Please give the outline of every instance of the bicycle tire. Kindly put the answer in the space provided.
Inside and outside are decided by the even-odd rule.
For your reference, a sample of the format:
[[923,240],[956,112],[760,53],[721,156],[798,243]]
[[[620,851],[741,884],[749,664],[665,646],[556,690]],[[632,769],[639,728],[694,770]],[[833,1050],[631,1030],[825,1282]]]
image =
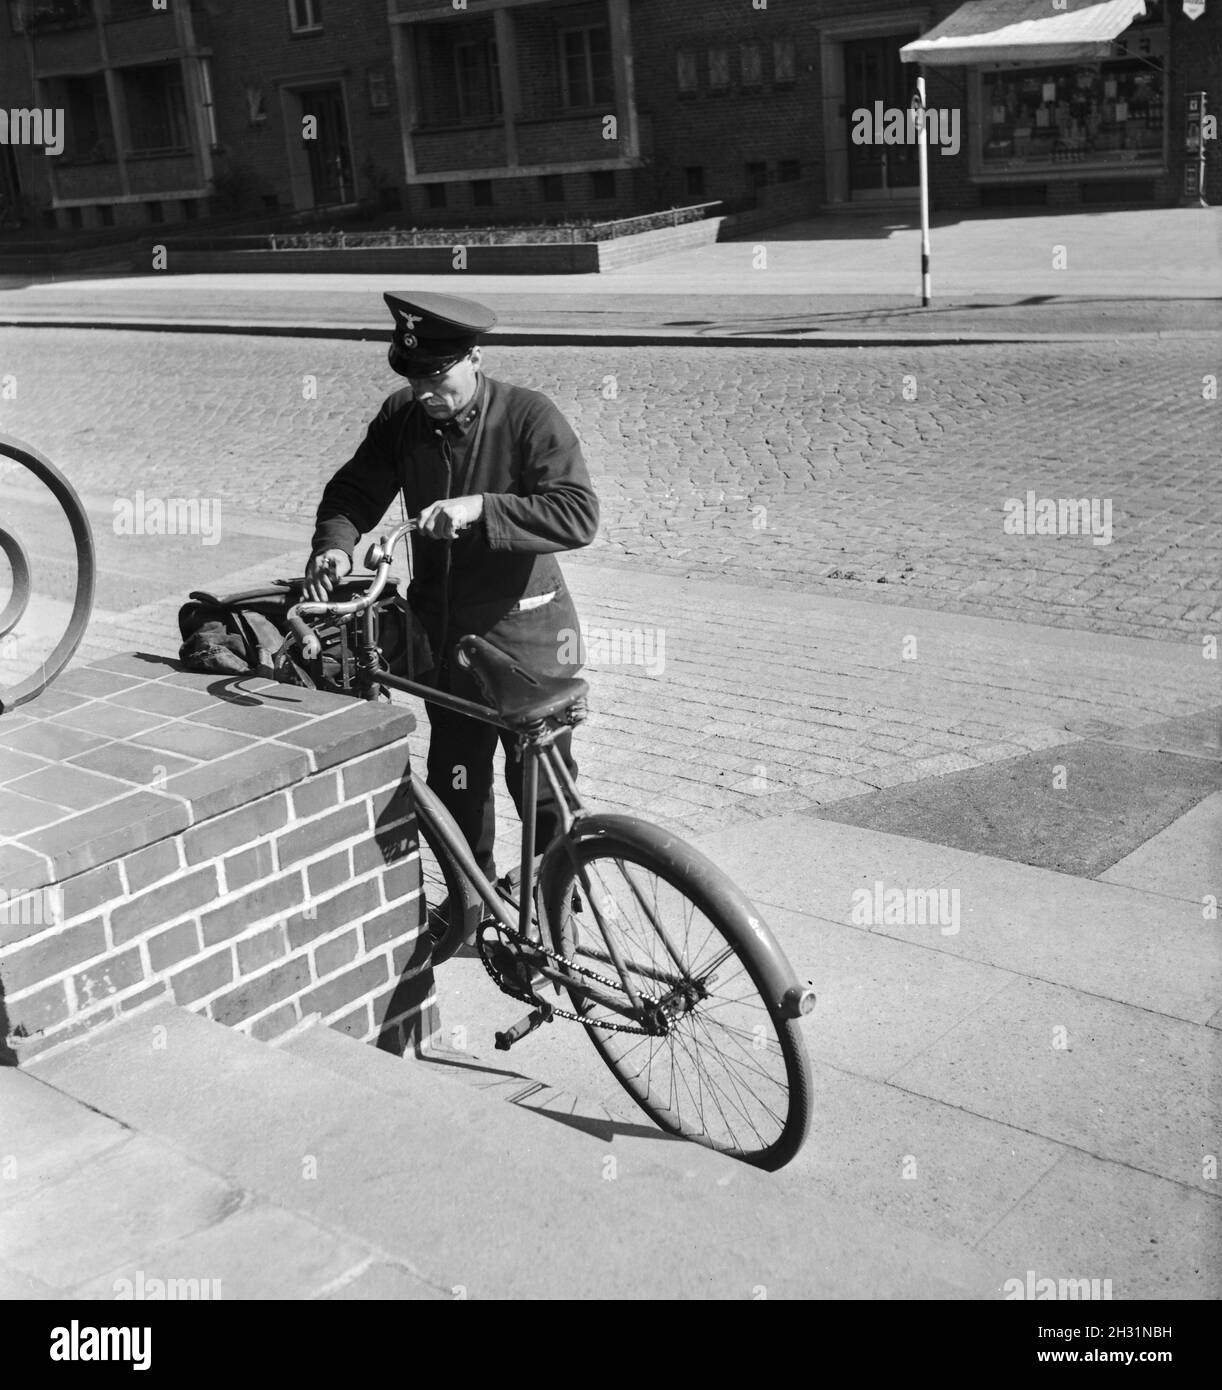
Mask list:
[[[707,977],[708,997],[682,1012],[664,1037],[627,1034],[599,1026],[599,1022],[629,1021],[590,998],[573,972],[565,988],[597,1051],[625,1090],[661,1129],[770,1171],[789,1163],[802,1146],[810,1126],[810,1069],[797,1021],[784,1010],[778,976],[793,973],[749,901],[711,861],[661,828],[623,816],[585,817],[568,848],[561,841],[552,847],[542,869],[542,897],[553,942],[566,959],[618,979],[591,910],[576,911],[585,893],[569,850],[583,867],[595,892],[607,887],[608,872],[622,881],[625,900],[638,909],[618,942],[638,989],[662,991],[660,976],[677,979],[669,954],[633,891],[647,873],[667,889],[644,894],[679,949],[691,979],[701,980],[700,970],[733,957],[739,968],[727,977],[724,963]],[[622,900],[609,893],[602,905],[604,918],[630,918]],[[694,1071],[695,1083],[676,1080],[685,1069]],[[625,879],[624,863],[635,866],[631,879]],[[730,1053],[715,1051],[723,1040]]]
[[[64,632],[39,668],[12,688],[0,687],[0,714],[35,699],[67,665],[84,636],[92,612],[96,580],[96,564],[93,537],[88,517],[72,484],[45,455],[12,436],[0,435],[0,458],[15,462],[34,475],[57,500],[70,528],[75,552],[76,571],[71,610]],[[29,560],[19,540],[0,526],[0,546],[12,569],[12,592],[3,612],[3,634],[12,630],[24,615],[32,589]]]
[[[423,896],[425,907],[422,928],[434,937],[430,958],[435,966],[450,958],[465,944],[473,943],[483,912],[482,901],[446,847],[446,834],[461,838],[461,831],[452,816],[436,796],[414,774],[412,781],[418,831]],[[439,911],[447,900],[450,904],[448,919]]]

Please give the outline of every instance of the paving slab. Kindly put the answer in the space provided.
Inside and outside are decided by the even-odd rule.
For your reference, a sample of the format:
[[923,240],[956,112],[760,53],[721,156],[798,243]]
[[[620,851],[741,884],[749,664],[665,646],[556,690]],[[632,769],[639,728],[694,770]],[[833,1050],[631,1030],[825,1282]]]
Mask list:
[[32,1300],[43,1301],[56,1298],[58,1294],[57,1290],[23,1271],[14,1269],[0,1259],[0,1300]]
[[100,1154],[54,1185],[5,1205],[3,1257],[7,1264],[64,1293],[120,1263],[145,1258],[157,1248],[221,1220],[240,1203],[240,1192],[222,1178],[152,1136],[140,1134]]
[[102,1276],[73,1288],[71,1298],[113,1299],[120,1281],[128,1281],[134,1290],[148,1287],[148,1280],[178,1281],[175,1297],[198,1300],[301,1299],[315,1296],[329,1285],[371,1262],[373,1256],[367,1244],[328,1230],[298,1214],[257,1199],[216,1224],[118,1263]]
[[1112,728],[1100,733],[1099,738],[1103,741],[1133,748],[1145,748],[1222,762],[1222,706],[1180,718],[1132,728]]
[[1191,900],[1199,909],[1206,895],[1212,895],[1216,903],[1222,894],[1222,793],[1215,793],[1175,820],[1164,829],[1098,876],[1101,881],[1118,884],[1149,892]]
[[1189,1021],[1204,1023],[1216,1012],[1222,993],[1222,951],[1199,905],[927,843],[797,814],[769,819],[702,837],[702,848],[765,908],[797,906],[808,915],[853,926],[854,892],[862,892],[857,911],[874,913],[875,887],[959,891],[961,928],[952,934],[939,925],[869,923],[860,929]]
[[1205,1157],[1215,1152],[1222,1119],[1222,1096],[1216,1082],[1222,1071],[1222,1039],[1215,1030],[1035,980],[1021,979],[990,999],[988,1009],[960,1022],[890,1078],[891,1083],[1109,1159],[1211,1194],[1217,1192],[1217,1180],[1206,1177]]
[[317,1296],[328,1301],[432,1301],[462,1297],[466,1292],[460,1285],[448,1291],[437,1290],[423,1283],[408,1270],[400,1266],[383,1262],[374,1262],[359,1272],[337,1284],[320,1292]]
[[0,1208],[54,1185],[57,1181],[74,1174],[95,1157],[131,1138],[130,1130],[110,1118],[89,1109],[26,1072],[8,1065],[0,1068],[0,1116],[4,1117],[0,1140]]
[[1146,885],[1134,878],[1115,878],[1102,871],[1136,850],[1222,784],[1222,767],[1201,758],[1089,739],[959,772],[948,773],[817,808],[821,818],[904,835],[1027,864],[1141,888]]
[[[816,1063],[812,1135],[803,1152],[778,1178],[801,1208],[817,1200],[824,1185],[839,1198],[906,1227],[925,1230],[935,1237],[973,1245],[988,1233],[1064,1155],[1067,1149],[1057,1142],[977,1114],[957,1104],[932,1099],[874,1080]],[[807,1031],[815,1044],[817,1028]]]
[[1217,1299],[1222,1293],[1222,1203],[1217,1198],[1118,1163],[1107,1163],[1084,1153],[1070,1152],[1048,1171],[978,1245],[1011,1268],[1010,1277],[1024,1278],[1033,1269],[1037,1277],[1111,1279],[1113,1299]]

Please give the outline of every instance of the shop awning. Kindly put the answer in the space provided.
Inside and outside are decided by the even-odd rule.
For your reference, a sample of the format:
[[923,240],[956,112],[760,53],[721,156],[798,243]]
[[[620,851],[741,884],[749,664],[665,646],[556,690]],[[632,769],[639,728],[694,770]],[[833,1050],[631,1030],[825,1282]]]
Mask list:
[[1146,14],[1145,0],[1066,0],[1066,9],[1053,9],[1048,0],[968,0],[947,19],[900,50],[902,60],[934,66],[951,66],[1000,62],[1051,62],[1101,59],[1110,55],[1112,41],[1137,17]]

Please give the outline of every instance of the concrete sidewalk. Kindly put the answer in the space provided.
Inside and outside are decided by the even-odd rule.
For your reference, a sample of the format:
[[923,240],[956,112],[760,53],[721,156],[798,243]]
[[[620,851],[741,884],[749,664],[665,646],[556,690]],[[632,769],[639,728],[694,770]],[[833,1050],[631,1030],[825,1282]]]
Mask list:
[[[1222,209],[1154,209],[1135,211],[941,219],[932,232],[934,303],[922,310],[919,297],[919,231],[908,213],[831,216],[781,227],[751,238],[674,253],[618,272],[562,276],[405,276],[414,289],[470,294],[486,301],[500,315],[500,340],[517,344],[571,343],[791,343],[1021,341],[1029,338],[1215,331],[1222,328]],[[0,324],[104,326],[366,337],[387,333],[382,277],[363,275],[174,275],[151,270],[141,275],[70,277],[51,283],[12,277],[0,282]]]

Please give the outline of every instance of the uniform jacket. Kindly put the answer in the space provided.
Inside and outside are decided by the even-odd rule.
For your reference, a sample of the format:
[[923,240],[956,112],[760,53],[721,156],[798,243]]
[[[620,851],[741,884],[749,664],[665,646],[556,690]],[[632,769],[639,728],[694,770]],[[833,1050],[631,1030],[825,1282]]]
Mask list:
[[[389,395],[353,457],[329,480],[318,510],[313,552],[336,547],[351,555],[358,538],[377,527],[400,488],[412,517],[434,500],[480,493],[484,498],[482,518],[449,543],[412,536],[414,580],[410,597],[436,648],[444,627],[448,646],[467,632],[484,636],[525,664],[549,674],[572,675],[579,664],[578,619],[555,555],[590,544],[597,532],[599,508],[578,439],[558,408],[544,394],[483,376],[474,403],[457,420],[441,424],[416,405],[410,387]],[[519,602],[550,593],[552,601],[518,611]],[[477,457],[472,457],[481,412],[485,419]]]

